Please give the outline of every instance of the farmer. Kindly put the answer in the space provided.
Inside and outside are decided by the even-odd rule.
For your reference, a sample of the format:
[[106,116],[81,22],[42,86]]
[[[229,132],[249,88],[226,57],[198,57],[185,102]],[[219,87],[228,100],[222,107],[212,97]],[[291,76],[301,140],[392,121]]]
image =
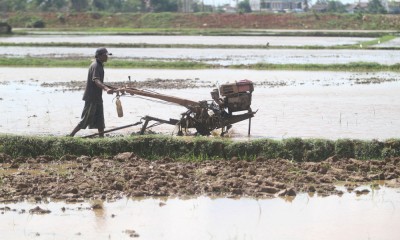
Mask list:
[[69,136],[73,136],[80,130],[89,127],[89,129],[98,129],[99,135],[100,137],[104,137],[104,127],[105,129],[103,106],[102,94],[102,90],[106,91],[109,94],[113,94],[114,90],[110,87],[103,84],[104,78],[104,62],[107,62],[108,58],[108,55],[113,55],[108,52],[106,48],[102,47],[97,49],[95,53],[95,61],[93,61],[89,68],[88,75],[85,92],[84,91],[83,99],[85,102],[81,117],[81,121],[77,125],[70,134]]

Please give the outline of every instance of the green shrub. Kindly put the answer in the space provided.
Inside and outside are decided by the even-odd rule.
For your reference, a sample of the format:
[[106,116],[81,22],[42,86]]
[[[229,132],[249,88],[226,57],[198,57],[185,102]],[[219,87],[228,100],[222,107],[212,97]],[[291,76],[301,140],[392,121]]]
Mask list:
[[249,160],[253,155],[253,157],[257,155],[261,150],[257,144],[255,146],[252,142],[248,141],[244,141],[246,142],[236,142],[232,143],[225,147],[226,155],[228,159],[232,158],[233,157],[237,157],[240,159],[244,159]]
[[382,151],[381,156],[382,158],[391,157],[400,157],[400,140],[398,139],[389,139],[384,142],[384,147]]
[[307,141],[307,145],[304,156],[304,161],[312,161],[316,162],[317,161],[321,161],[326,159],[329,157],[333,156],[335,153],[335,142],[331,140],[319,139],[312,140],[314,139]]
[[384,146],[384,143],[377,140],[367,141],[354,140],[354,149],[355,157],[358,159],[372,159],[381,158],[382,151]]
[[300,138],[290,138],[288,139],[284,139],[283,142],[283,147],[285,150],[285,154],[281,157],[288,159],[298,161],[302,161],[304,160],[305,144],[304,140],[303,140]]
[[350,158],[354,158],[355,156],[354,149],[355,149],[353,140],[348,139],[340,139],[336,141],[335,146],[335,154],[339,157]]
[[265,139],[263,140],[258,140],[260,143],[262,147],[262,150],[259,156],[262,157],[269,159],[275,159],[281,157],[283,157],[285,154],[284,146],[282,143],[282,141],[273,140],[269,139]]
[[45,22],[41,19],[33,19],[25,25],[27,26],[25,27],[30,28],[44,28],[45,26]]

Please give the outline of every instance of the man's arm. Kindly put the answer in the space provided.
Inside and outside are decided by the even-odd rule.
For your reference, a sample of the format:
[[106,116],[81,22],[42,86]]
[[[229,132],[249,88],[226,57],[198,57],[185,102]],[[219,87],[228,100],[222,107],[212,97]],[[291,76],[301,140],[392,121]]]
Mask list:
[[114,90],[108,86],[104,84],[98,79],[96,79],[98,78],[94,79],[94,81],[97,87],[98,87],[102,89],[108,93],[109,94],[113,94],[114,92]]

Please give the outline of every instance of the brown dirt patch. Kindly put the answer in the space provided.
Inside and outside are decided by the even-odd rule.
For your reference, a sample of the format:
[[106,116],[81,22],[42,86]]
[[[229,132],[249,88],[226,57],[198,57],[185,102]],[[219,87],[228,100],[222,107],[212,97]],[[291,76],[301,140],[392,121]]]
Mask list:
[[62,199],[68,202],[79,202],[89,199],[104,199],[111,200],[126,196],[131,197],[163,196],[170,197],[186,197],[204,195],[208,196],[272,198],[278,196],[294,196],[299,193],[309,192],[324,196],[344,193],[334,187],[340,182],[344,182],[348,192],[354,191],[358,194],[369,194],[361,190],[355,191],[356,187],[366,183],[373,184],[374,180],[384,180],[393,187],[400,187],[400,158],[393,158],[380,161],[330,158],[322,162],[317,163],[311,162],[297,163],[282,159],[266,159],[260,158],[255,161],[244,161],[235,159],[194,162],[179,162],[168,158],[152,161],[140,158],[132,153],[122,153],[110,158],[106,158],[82,156],[65,156],[60,159],[55,159],[48,156],[42,156],[35,158],[18,158],[14,159],[4,154],[0,155],[0,202],[17,201],[28,199],[39,201]]

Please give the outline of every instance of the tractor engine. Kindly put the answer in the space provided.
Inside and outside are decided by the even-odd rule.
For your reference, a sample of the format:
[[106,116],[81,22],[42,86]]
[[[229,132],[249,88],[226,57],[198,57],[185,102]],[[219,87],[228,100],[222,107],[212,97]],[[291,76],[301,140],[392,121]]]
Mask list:
[[[220,86],[219,92],[218,93],[218,89],[214,89],[211,93],[213,100],[222,108],[227,108],[229,114],[235,112],[247,110],[251,111],[250,107],[252,98],[252,93],[254,90],[253,82],[249,80],[240,80],[240,81],[233,83],[224,84]],[[222,96],[220,98],[219,94]]]

